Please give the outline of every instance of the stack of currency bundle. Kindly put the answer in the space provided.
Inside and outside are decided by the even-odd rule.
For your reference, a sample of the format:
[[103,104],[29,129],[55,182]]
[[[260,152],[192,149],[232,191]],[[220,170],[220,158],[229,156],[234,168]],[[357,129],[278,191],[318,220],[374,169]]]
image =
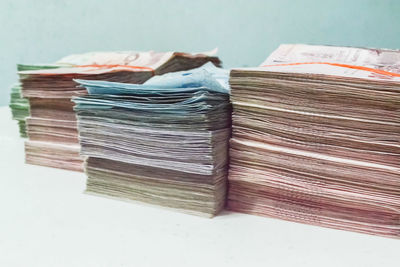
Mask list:
[[[12,114],[12,118],[18,122],[20,132],[20,136],[25,138],[27,137],[26,126],[26,119],[29,115],[30,108],[28,99],[23,97],[21,91],[21,84],[16,82],[11,88],[10,102],[9,106],[11,110]],[[31,70],[46,69],[50,69],[60,67],[54,64],[48,65],[43,64],[41,65],[34,65],[18,64],[17,67],[18,71]]]
[[230,210],[273,217],[299,222],[396,238],[400,236],[400,51],[324,46],[282,45],[259,67],[232,70],[230,77],[233,108],[228,206]]
[[25,138],[27,137],[25,120],[29,115],[29,101],[25,98],[22,97],[21,90],[21,86],[20,84],[16,84],[12,86],[11,91],[11,98],[9,106],[11,110],[12,114],[12,118],[17,121],[19,126],[20,136]]
[[200,54],[193,54],[170,52],[163,53],[147,52],[97,52],[78,55],[67,56],[55,64],[64,66],[60,68],[18,71],[19,73],[23,96],[29,99],[31,115],[26,121],[29,140],[25,143],[26,161],[28,163],[79,171],[83,171],[83,160],[79,154],[79,149],[76,121],[71,96],[86,95],[86,89],[77,86],[73,79],[98,80],[135,83],[142,83],[154,75],[174,71],[184,70],[194,68],[210,61],[216,65],[220,65],[219,59],[206,53]]
[[171,73],[154,77],[142,85],[99,81],[77,81],[88,89],[89,95],[73,98],[77,114],[81,154],[87,157],[85,171],[88,177],[87,184],[87,192],[128,200],[138,201],[173,208],[186,212],[210,217],[218,213],[225,205],[228,159],[228,146],[230,135],[231,116],[228,86],[228,71],[216,68],[210,63],[192,71]]

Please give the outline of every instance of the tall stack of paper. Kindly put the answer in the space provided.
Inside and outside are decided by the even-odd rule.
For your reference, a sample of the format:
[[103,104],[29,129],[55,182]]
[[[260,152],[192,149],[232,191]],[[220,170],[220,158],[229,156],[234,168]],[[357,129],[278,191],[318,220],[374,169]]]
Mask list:
[[192,54],[172,52],[163,53],[147,52],[100,52],[80,55],[71,55],[60,60],[57,65],[68,65],[61,68],[19,71],[23,97],[29,98],[31,109],[31,115],[27,120],[27,130],[29,138],[25,145],[27,163],[67,169],[79,171],[83,170],[83,160],[79,155],[79,148],[75,116],[71,97],[86,94],[86,89],[77,86],[73,79],[98,80],[134,83],[142,83],[154,75],[174,71],[190,69],[210,61],[217,65],[221,64],[219,59],[206,53],[200,54]]
[[208,216],[216,215],[225,205],[226,188],[228,165],[228,145],[230,134],[231,115],[228,85],[228,72],[217,68],[209,63],[200,68],[190,71],[171,73],[154,77],[142,85],[122,83],[77,80],[81,85],[87,88],[89,95],[73,98],[77,114],[79,135],[82,155],[88,158],[84,167],[88,177],[87,184],[87,192],[128,200],[138,201],[177,209],[185,212]]
[[230,79],[233,108],[233,137],[231,141],[228,206],[232,210],[318,225],[391,237],[400,237],[400,51],[321,46],[283,45],[259,67],[233,70]]

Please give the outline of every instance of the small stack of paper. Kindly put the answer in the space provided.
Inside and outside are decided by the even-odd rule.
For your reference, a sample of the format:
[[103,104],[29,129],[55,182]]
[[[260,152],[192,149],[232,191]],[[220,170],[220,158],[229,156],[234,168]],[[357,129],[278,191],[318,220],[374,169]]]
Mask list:
[[[26,138],[27,136],[26,123],[26,119],[30,113],[30,107],[28,99],[24,98],[21,91],[21,83],[16,83],[11,87],[10,102],[9,106],[11,110],[12,114],[12,118],[18,122],[21,137]],[[49,69],[57,68],[61,66],[54,64],[35,64],[30,65],[24,64],[18,64],[17,67],[18,71],[30,70]]]
[[11,89],[11,98],[9,106],[11,110],[12,114],[12,118],[18,122],[20,135],[22,137],[27,137],[26,128],[26,124],[25,120],[29,115],[29,103],[27,99],[22,97],[20,84],[14,84]]

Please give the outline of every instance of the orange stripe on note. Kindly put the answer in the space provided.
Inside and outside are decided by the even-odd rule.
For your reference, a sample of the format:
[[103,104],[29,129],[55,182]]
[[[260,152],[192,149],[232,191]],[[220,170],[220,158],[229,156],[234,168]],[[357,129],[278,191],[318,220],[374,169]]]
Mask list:
[[104,68],[110,68],[119,67],[135,69],[146,70],[150,71],[154,71],[155,70],[149,67],[139,66],[121,65],[116,64],[114,65],[103,65],[93,64],[91,65],[78,65],[75,67],[87,67]]
[[398,73],[391,72],[372,68],[354,65],[342,64],[338,63],[320,62],[301,62],[299,63],[288,63],[284,64],[264,65],[260,67],[265,67],[284,66],[304,65],[315,64],[321,64],[334,66],[348,68],[353,69],[366,71],[389,76],[400,77],[400,74]]
[[[117,67],[128,68],[134,70],[142,70],[151,71],[153,74],[154,76],[154,69],[153,69],[149,67],[138,66],[122,65],[114,64],[116,65],[103,65],[94,64],[90,65],[76,65],[71,68],[83,68],[87,67],[89,68],[108,69]],[[52,76],[61,75],[67,76],[70,75],[74,75],[74,73],[41,73],[40,75]]]

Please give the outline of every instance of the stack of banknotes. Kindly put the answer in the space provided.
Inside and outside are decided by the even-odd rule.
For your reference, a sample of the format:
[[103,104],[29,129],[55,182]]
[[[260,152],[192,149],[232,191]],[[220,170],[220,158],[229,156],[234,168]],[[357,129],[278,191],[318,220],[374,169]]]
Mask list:
[[120,199],[138,201],[150,204],[159,205],[194,214],[210,217],[218,213],[225,206],[228,165],[228,146],[231,130],[231,108],[229,100],[228,71],[215,67],[211,62],[199,68],[189,71],[170,73],[152,78],[143,84],[135,84],[100,81],[76,80],[88,91],[89,95],[73,98],[78,120],[78,128],[82,155],[86,157],[85,171],[88,177],[87,184],[87,192]]
[[259,67],[253,68],[233,69],[230,75],[233,109],[230,161],[228,206],[231,210],[279,218],[299,222],[392,237],[400,238],[400,51],[326,46],[282,45]]
[[[16,83],[11,87],[10,102],[9,106],[11,110],[12,114],[12,118],[18,122],[20,134],[21,137],[25,138],[27,137],[26,124],[26,119],[30,113],[30,107],[28,99],[24,98],[21,91],[21,83]],[[17,64],[17,71],[31,70],[46,69],[50,69],[59,67],[58,65],[52,64],[51,65],[39,64],[30,65],[24,64]]]
[[30,117],[26,119],[27,131],[29,139],[25,144],[26,159],[27,163],[79,171],[83,171],[83,160],[79,153],[78,134],[71,96],[86,95],[86,88],[78,87],[73,79],[97,80],[136,83],[142,83],[154,75],[161,74],[172,71],[186,70],[200,66],[206,62],[212,62],[216,65],[220,66],[220,59],[211,55],[216,52],[193,54],[173,52],[158,53],[150,51],[151,52],[98,52],[67,56],[56,63],[40,69],[36,68],[18,71],[22,88],[22,95],[30,100]]
[[18,122],[20,135],[21,137],[25,138],[27,137],[26,128],[26,124],[25,120],[29,115],[29,101],[25,98],[22,97],[21,90],[21,86],[19,83],[15,84],[11,87],[11,94],[9,107],[10,107],[12,114],[12,118]]

